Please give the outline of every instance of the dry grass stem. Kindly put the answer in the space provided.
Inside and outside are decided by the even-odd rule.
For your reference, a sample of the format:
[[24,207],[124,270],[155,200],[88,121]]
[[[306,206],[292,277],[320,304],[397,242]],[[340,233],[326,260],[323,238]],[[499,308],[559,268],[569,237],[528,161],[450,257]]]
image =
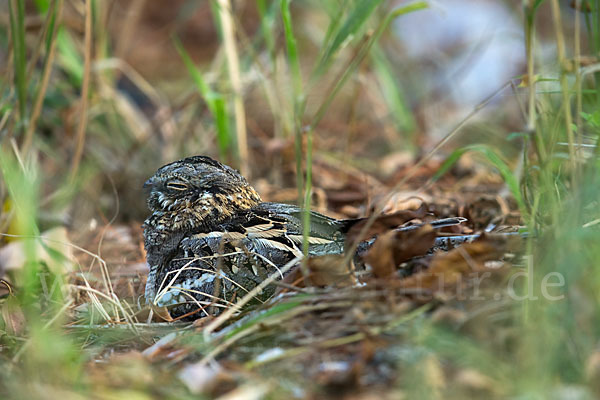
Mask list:
[[72,182],[76,178],[84,148],[87,123],[88,101],[90,80],[91,76],[92,42],[92,0],[86,0],[85,5],[85,25],[84,48],[84,69],[79,109],[79,121],[77,130],[74,154],[72,159],[70,177]]
[[247,140],[246,119],[245,109],[243,101],[243,91],[239,62],[239,58],[236,45],[235,31],[232,14],[231,5],[230,0],[217,0],[219,15],[221,24],[226,56],[228,65],[227,66],[233,97],[236,130],[239,158],[240,156],[240,170],[242,174],[248,176],[249,172],[248,164],[249,160]]

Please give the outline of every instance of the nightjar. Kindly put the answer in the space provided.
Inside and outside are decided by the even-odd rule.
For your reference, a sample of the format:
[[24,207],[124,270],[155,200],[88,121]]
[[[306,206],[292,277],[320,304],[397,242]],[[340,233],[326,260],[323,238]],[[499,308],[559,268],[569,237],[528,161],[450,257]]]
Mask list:
[[[193,318],[207,315],[207,306],[212,305],[218,309],[228,307],[287,262],[301,255],[302,235],[301,219],[302,210],[296,206],[285,204],[262,202],[258,193],[237,171],[206,156],[194,156],[168,164],[160,168],[143,186],[149,190],[147,204],[152,213],[144,222],[144,242],[150,269],[145,290],[146,301],[156,306],[168,306],[171,316],[176,317],[191,313]],[[311,211],[309,254],[342,253],[344,234],[351,224],[350,220],[336,220]],[[263,295],[267,297],[274,291],[266,289]]]
[[[276,203],[262,202],[258,193],[237,171],[206,156],[194,156],[170,163],[160,168],[143,186],[149,190],[147,205],[152,213],[144,222],[144,242],[150,269],[145,290],[146,301],[154,306],[168,307],[171,317],[197,318],[208,315],[210,305],[215,312],[228,307],[284,265],[302,254],[302,211],[298,206]],[[344,251],[345,234],[358,220],[337,220],[312,211],[310,215],[309,255],[338,254]],[[261,295],[265,299],[274,293],[274,287],[267,287]]]

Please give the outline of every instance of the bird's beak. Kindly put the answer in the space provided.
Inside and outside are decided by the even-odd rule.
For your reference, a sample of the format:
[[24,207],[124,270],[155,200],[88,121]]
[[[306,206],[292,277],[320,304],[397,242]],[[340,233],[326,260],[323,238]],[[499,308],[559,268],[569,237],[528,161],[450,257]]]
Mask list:
[[154,186],[155,180],[151,176],[143,185],[143,189],[150,189]]

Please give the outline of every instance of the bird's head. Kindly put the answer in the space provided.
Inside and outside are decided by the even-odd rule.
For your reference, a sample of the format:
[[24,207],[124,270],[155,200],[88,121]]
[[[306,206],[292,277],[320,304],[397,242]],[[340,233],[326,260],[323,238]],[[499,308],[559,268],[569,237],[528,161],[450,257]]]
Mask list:
[[205,156],[194,156],[170,163],[162,167],[150,178],[144,183],[144,188],[149,190],[147,202],[149,209],[156,215],[160,216],[160,221],[155,222],[165,226],[169,230],[175,231],[181,228],[193,229],[222,221],[239,211],[250,208],[261,202],[260,196],[241,174],[229,167],[217,161]]

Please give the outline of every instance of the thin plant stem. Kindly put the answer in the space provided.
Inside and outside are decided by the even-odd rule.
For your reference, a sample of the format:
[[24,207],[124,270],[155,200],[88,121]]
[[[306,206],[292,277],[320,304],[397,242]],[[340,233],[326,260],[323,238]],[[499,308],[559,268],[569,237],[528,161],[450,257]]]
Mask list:
[[527,59],[527,72],[528,94],[528,108],[527,131],[530,132],[534,132],[536,127],[535,88],[534,61],[533,49],[535,30],[534,24],[535,18],[535,12],[533,9],[533,0],[530,0],[528,8],[526,11],[525,26],[526,53]]
[[55,56],[56,42],[56,37],[58,30],[57,23],[60,19],[62,12],[63,0],[58,0],[55,5],[55,8],[51,12],[55,13],[55,23],[50,42],[49,50],[43,67],[42,78],[35,101],[28,126],[26,131],[22,149],[22,153],[24,157],[27,157],[32,142],[35,129],[37,125],[37,121],[41,113],[44,98],[46,93]]
[[290,11],[289,6],[290,0],[281,0],[280,5],[286,42],[287,56],[289,62],[292,79],[292,98],[293,116],[294,138],[294,147],[296,163],[296,183],[298,192],[299,206],[305,208],[304,196],[302,194],[305,188],[302,170],[302,123],[301,121],[304,110],[305,103],[303,93],[303,84],[295,37],[293,31]]
[[245,110],[242,97],[242,84],[240,72],[239,59],[235,38],[235,33],[232,15],[231,4],[229,0],[217,0],[219,19],[221,24],[225,53],[228,63],[228,71],[230,83],[233,93],[234,113],[236,125],[236,133],[239,157],[240,157],[240,170],[242,174],[248,176],[248,152],[247,139]]
[[556,37],[557,52],[560,70],[560,82],[563,101],[563,107],[565,122],[565,126],[567,133],[569,155],[571,172],[574,174],[573,177],[577,175],[575,155],[574,136],[572,125],[572,120],[569,90],[566,73],[566,62],[565,41],[562,29],[562,24],[559,4],[557,0],[551,0],[551,5],[553,21]]
[[308,274],[308,269],[306,263],[308,256],[309,244],[308,239],[310,235],[310,220],[311,216],[310,213],[311,203],[312,181],[312,156],[313,130],[310,126],[306,133],[307,142],[306,157],[306,176],[304,192],[304,208],[302,218],[303,216],[303,253],[305,257],[302,264],[303,272],[305,278]]
[[[39,58],[44,41],[48,34],[51,25],[55,31],[56,27],[59,21],[56,17],[56,6],[57,0],[51,0],[44,23],[44,24],[40,33],[38,36],[36,44],[31,56],[29,58],[26,75],[27,77],[27,82],[31,81],[32,76]],[[53,38],[55,36],[52,34]]]
[[18,128],[22,130],[22,124],[26,118],[26,89],[27,85],[26,80],[25,49],[24,6],[24,0],[8,0],[10,23],[10,32],[13,49],[14,75],[15,82],[18,101],[18,119],[21,123]]
[[580,152],[582,148],[582,134],[581,130],[582,120],[582,111],[583,107],[582,102],[582,90],[581,61],[581,39],[580,35],[581,23],[580,13],[582,12],[581,7],[582,7],[581,0],[576,0],[575,5],[574,37],[574,65],[575,79],[576,101],[576,115],[575,119],[578,150]]
[[91,70],[92,42],[92,0],[86,0],[85,7],[85,26],[84,49],[84,71],[82,85],[80,104],[80,111],[78,127],[77,131],[75,152],[72,160],[70,177],[72,181],[77,173],[83,153],[87,123],[87,119],[88,99]]

